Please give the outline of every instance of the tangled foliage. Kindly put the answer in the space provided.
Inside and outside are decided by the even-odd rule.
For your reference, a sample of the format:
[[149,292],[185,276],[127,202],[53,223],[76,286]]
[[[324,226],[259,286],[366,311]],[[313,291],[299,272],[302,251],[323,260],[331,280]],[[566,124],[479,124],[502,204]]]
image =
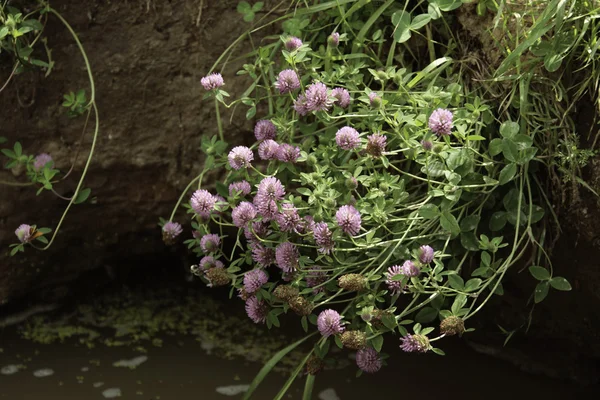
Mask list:
[[[8,5],[9,1],[5,1],[0,7],[0,52],[8,53],[14,63],[10,75],[0,88],[0,93],[8,86],[12,79],[35,68],[42,68],[47,76],[51,73],[54,63],[51,58],[51,52],[43,35],[48,16],[52,16],[60,20],[74,38],[82,55],[89,78],[91,94],[89,100],[84,89],[64,95],[63,107],[67,110],[68,116],[74,118],[87,115],[82,136],[70,168],[67,172],[60,172],[50,154],[42,153],[35,156],[24,153],[21,143],[17,141],[9,148],[0,149],[7,161],[3,168],[12,171],[16,176],[25,175],[28,181],[0,181],[0,185],[13,186],[36,186],[38,195],[46,190],[51,192],[57,197],[68,203],[52,235],[48,240],[47,235],[53,231],[49,228],[39,228],[35,225],[22,224],[14,231],[19,241],[11,246],[11,256],[23,251],[27,245],[42,250],[47,250],[54,240],[71,206],[85,201],[90,197],[91,189],[82,186],[93,155],[99,130],[99,123],[95,100],[95,87],[90,65],[82,45],[77,35],[65,19],[45,1],[40,1],[38,7],[24,11]],[[87,161],[76,186],[74,194],[61,194],[60,183],[69,177],[74,171],[74,166],[80,151],[79,147],[87,128],[92,112],[95,119],[93,141],[87,157]],[[38,58],[40,41],[44,46],[47,62]],[[0,145],[8,142],[8,138],[0,137]],[[42,243],[44,247],[39,247],[36,241]]]
[[[531,94],[516,80],[520,102],[511,108],[489,102],[489,90],[498,77],[474,90],[461,65],[452,58],[454,45],[433,46],[432,38],[452,35],[445,13],[461,7],[461,1],[432,0],[412,5],[392,1],[367,5],[342,0],[311,5],[300,2],[283,24],[285,32],[280,38],[253,50],[254,62],[245,64],[239,75],[246,75],[251,83],[240,99],[227,103],[227,83],[215,72],[203,79],[205,98],[213,97],[220,138],[204,138],[202,148],[206,156],[204,170],[187,188],[198,185],[186,207],[192,218],[194,237],[185,242],[202,259],[191,269],[210,286],[227,286],[243,300],[251,321],[278,327],[281,313],[296,312],[305,332],[320,332],[320,339],[289,380],[293,381],[306,362],[327,359],[330,343],[358,351],[356,362],[362,372],[374,373],[384,365],[383,338],[401,337],[397,345],[406,352],[444,352],[433,344],[444,336],[468,333],[467,322],[494,297],[503,295],[502,280],[509,269],[531,251],[534,255],[530,272],[538,282],[532,298],[536,304],[545,298],[550,288],[570,290],[569,282],[553,274],[549,258],[544,257],[545,225],[538,226],[545,213],[542,204],[548,199],[534,173],[547,165],[544,144],[555,141],[540,134],[538,125],[544,113],[531,117],[526,102],[542,94]],[[248,105],[247,118],[260,117],[254,129],[255,143],[249,147],[225,143],[219,108]],[[409,39],[425,30],[429,64],[412,57]],[[216,168],[226,171],[223,181],[216,184],[216,194],[200,188],[205,172]],[[499,75],[520,68],[521,45],[498,66]],[[544,15],[547,23],[560,15],[564,2],[553,1]],[[282,355],[296,343],[274,356],[255,380],[256,386]],[[476,10],[481,14],[503,11],[482,1]],[[529,45],[538,44],[542,37],[534,28]],[[176,208],[162,233],[173,230]]]

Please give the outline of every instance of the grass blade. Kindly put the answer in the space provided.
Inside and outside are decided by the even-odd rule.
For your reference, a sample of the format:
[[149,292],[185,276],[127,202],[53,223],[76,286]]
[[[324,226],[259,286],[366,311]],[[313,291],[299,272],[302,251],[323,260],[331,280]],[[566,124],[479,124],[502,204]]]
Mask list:
[[293,343],[276,353],[263,367],[252,381],[248,390],[244,395],[243,400],[247,400],[251,398],[252,394],[280,360],[291,351],[301,344],[316,333],[316,332]]
[[521,55],[543,36],[551,29],[554,27],[554,21],[551,20],[560,5],[563,5],[566,0],[553,0],[546,8],[538,22],[531,31],[527,39],[517,46],[512,53],[510,53],[497,69],[495,75],[500,76],[512,66],[516,64]]
[[303,396],[302,400],[311,400],[312,398],[312,393],[315,379],[315,375],[309,374],[308,374],[306,378]]
[[302,370],[314,350],[311,350],[293,372],[280,391],[274,398],[274,400],[281,400],[285,395],[294,381]]

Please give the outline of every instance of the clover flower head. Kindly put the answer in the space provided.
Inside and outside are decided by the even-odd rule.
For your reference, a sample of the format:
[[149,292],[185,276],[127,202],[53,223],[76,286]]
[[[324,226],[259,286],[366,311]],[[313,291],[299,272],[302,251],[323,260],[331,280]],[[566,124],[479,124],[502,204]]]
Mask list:
[[218,248],[221,242],[220,236],[216,234],[207,234],[201,237],[200,243],[201,249],[206,253],[215,252]]
[[269,120],[261,120],[256,123],[254,130],[254,133],[257,140],[262,141],[268,139],[275,139],[277,135],[277,129],[273,123]]
[[284,242],[279,244],[276,248],[276,260],[277,266],[285,272],[290,273],[294,272],[298,265],[299,257],[299,253],[297,247],[293,244],[289,242]]
[[30,225],[26,224],[22,224],[15,230],[15,234],[21,243],[28,243],[31,239],[31,234],[32,228]]
[[275,83],[275,87],[279,90],[280,94],[284,94],[289,93],[300,88],[301,87],[300,80],[297,74],[293,69],[287,69],[280,72],[278,76],[277,82]]
[[248,316],[254,323],[265,323],[268,311],[268,305],[262,300],[258,300],[256,296],[252,296],[247,299],[245,305],[245,309]]
[[41,153],[35,157],[33,165],[34,170],[38,172],[44,168],[47,164],[51,168],[55,165],[52,158],[49,154],[45,153]]
[[216,197],[206,190],[205,189],[201,189],[195,191],[192,196],[190,202],[192,209],[199,215],[204,218],[207,218],[214,209],[217,201]]
[[337,131],[335,136],[337,145],[341,148],[345,150],[352,150],[356,148],[360,145],[360,139],[359,134],[357,130],[348,126],[346,126],[341,128]]
[[356,363],[359,368],[364,372],[369,373],[374,373],[380,370],[382,364],[382,360],[377,351],[372,348],[363,348],[365,349],[358,350],[356,354]]
[[296,163],[296,162],[300,155],[300,148],[286,143],[283,143],[278,146],[275,156],[279,161],[292,163]]
[[246,180],[244,180],[240,181],[234,182],[229,185],[229,194],[232,198],[233,197],[238,193],[242,196],[244,196],[250,194],[251,190],[251,186],[250,185]]
[[330,309],[326,309],[320,313],[317,319],[317,326],[319,331],[323,337],[327,337],[338,334],[342,333],[344,331],[344,327],[342,323],[342,318],[338,312],[334,310]]
[[331,91],[331,95],[335,98],[335,100],[333,104],[345,109],[349,106],[351,102],[351,98],[350,94],[347,89],[339,87],[335,88]]
[[238,170],[242,168],[246,168],[250,167],[254,157],[252,150],[245,146],[237,146],[232,149],[228,155],[229,164],[233,169]]
[[438,135],[450,135],[453,125],[453,116],[452,112],[446,109],[438,108],[431,115],[428,122],[428,125],[431,130]]
[[301,47],[303,43],[302,40],[297,37],[289,37],[285,42],[285,46],[288,51],[294,51]]
[[354,236],[357,235],[360,230],[361,226],[361,216],[359,212],[353,206],[349,205],[341,206],[336,213],[336,217],[337,223],[340,227],[344,233]]
[[208,91],[217,89],[223,86],[224,85],[224,81],[222,75],[219,73],[212,73],[202,78],[201,79],[201,83],[204,88],[204,89]]

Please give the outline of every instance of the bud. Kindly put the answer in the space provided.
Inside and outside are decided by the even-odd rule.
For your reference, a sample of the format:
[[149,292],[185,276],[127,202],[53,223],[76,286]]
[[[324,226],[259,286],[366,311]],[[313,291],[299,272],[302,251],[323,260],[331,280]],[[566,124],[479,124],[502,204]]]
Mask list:
[[329,45],[332,47],[338,47],[339,45],[340,34],[337,32],[333,32],[328,38],[327,40]]
[[440,324],[440,330],[442,334],[449,336],[457,335],[461,335],[465,332],[464,322],[461,317],[454,316],[450,316],[442,321]]
[[389,79],[389,77],[385,71],[382,71],[380,70],[376,72],[378,78],[383,81]]
[[355,177],[350,177],[345,180],[345,185],[348,190],[355,190],[358,186],[358,182]]
[[301,296],[297,296],[288,301],[291,309],[297,314],[301,316],[305,316],[310,315],[314,307],[312,303]]
[[360,315],[363,321],[368,322],[370,322],[374,317],[374,307],[370,306],[366,307],[363,307],[360,313]]
[[437,144],[433,147],[433,151],[437,154],[438,154],[443,150],[444,146],[441,144]]
[[433,146],[433,143],[431,141],[427,140],[423,140],[422,139],[421,144],[424,150],[428,151],[432,150]]
[[205,275],[207,279],[210,283],[212,287],[224,286],[230,283],[230,277],[225,268],[219,267],[214,267],[206,271]]
[[323,368],[324,364],[323,360],[318,357],[314,355],[312,355],[307,361],[306,366],[306,370],[307,374],[311,375],[315,375],[320,372]]
[[324,202],[325,207],[328,208],[335,208],[337,204],[336,200],[332,198],[326,198]]
[[361,331],[345,331],[341,336],[341,342],[343,343],[344,347],[355,350],[359,350],[365,347],[367,341],[367,337],[365,333]]
[[312,154],[308,156],[307,161],[308,165],[313,166],[317,165],[318,162],[316,157]]
[[381,182],[379,185],[379,189],[385,193],[389,190],[389,184],[386,182]]
[[287,302],[288,302],[299,294],[299,290],[297,288],[293,287],[290,285],[279,285],[281,286],[277,286],[273,292],[273,295],[280,300]]
[[374,92],[373,92],[368,95],[370,102],[371,107],[375,108],[379,108],[380,107],[382,103],[382,99]]
[[359,274],[348,274],[341,276],[338,280],[338,286],[348,291],[360,291],[367,288],[367,278]]

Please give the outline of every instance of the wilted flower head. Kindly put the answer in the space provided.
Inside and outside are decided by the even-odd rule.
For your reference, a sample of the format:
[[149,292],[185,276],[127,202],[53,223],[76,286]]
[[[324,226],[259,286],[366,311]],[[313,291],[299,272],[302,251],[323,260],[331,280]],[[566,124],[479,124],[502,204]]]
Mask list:
[[269,200],[282,200],[285,195],[285,190],[280,180],[274,177],[267,177],[263,178],[259,184],[257,194],[258,195]]
[[350,190],[354,190],[357,189],[358,185],[358,181],[357,180],[353,175],[345,180],[345,187]]
[[269,120],[261,120],[256,123],[254,130],[254,133],[257,140],[262,141],[268,139],[275,139],[277,134],[277,129],[273,123]]
[[32,228],[30,225],[26,224],[21,224],[15,231],[15,233],[21,243],[26,243],[30,241],[31,239],[31,234]]
[[367,137],[368,142],[367,143],[366,152],[372,156],[377,157],[381,156],[385,150],[386,144],[386,136],[379,134],[374,134]]
[[316,245],[319,246],[319,252],[326,254],[329,254],[334,247],[334,243],[332,233],[329,229],[328,224],[324,222],[314,223],[313,234]]
[[296,50],[302,46],[303,42],[299,38],[295,37],[289,37],[285,42],[285,46],[288,51],[292,51]]
[[192,196],[190,201],[192,209],[199,215],[202,217],[208,217],[214,209],[215,204],[217,200],[211,193],[204,189],[200,189],[195,191]]
[[368,96],[370,103],[371,106],[375,108],[381,107],[380,106],[382,101],[381,97],[377,95],[378,94],[374,92],[370,92]]
[[422,139],[421,144],[424,150],[428,151],[432,150],[433,146],[433,143],[431,141],[427,140],[423,140]]
[[221,240],[218,234],[205,234],[201,239],[200,244],[201,248],[205,253],[214,252],[217,250],[220,244]]
[[415,277],[419,275],[420,271],[418,267],[410,260],[406,260],[408,261],[405,261],[401,268],[402,270],[402,274],[410,278],[411,277]]
[[464,321],[462,318],[452,315],[443,320],[440,324],[440,332],[445,335],[449,336],[456,335],[462,335],[465,330]]
[[339,147],[345,150],[351,150],[356,148],[360,145],[360,141],[359,134],[357,130],[348,126],[346,126],[339,129],[336,133],[336,142]]
[[256,217],[257,211],[255,207],[252,203],[248,202],[242,202],[233,209],[231,214],[233,223],[236,227],[241,228],[245,227],[248,223]]
[[254,269],[254,270],[247,272],[244,276],[243,280],[244,288],[247,293],[252,294],[258,291],[262,286],[268,282],[268,275],[264,270],[260,269]]
[[223,86],[224,85],[224,81],[222,75],[219,73],[211,73],[205,77],[201,78],[201,83],[205,90],[209,91],[212,90],[217,89]]
[[333,47],[337,47],[339,45],[340,35],[338,32],[333,32],[328,38],[328,44]]
[[350,93],[346,89],[338,87],[339,88],[334,88],[331,93],[332,97],[336,99],[333,104],[334,104],[342,108],[346,108],[350,105],[351,101]]
[[361,223],[361,216],[354,206],[346,205],[339,208],[339,209],[336,213],[336,217],[337,223],[340,227],[344,233],[354,236],[360,231]]
[[226,269],[222,267],[213,267],[215,268],[208,269],[205,273],[205,277],[209,282],[209,286],[212,287],[224,286],[228,284],[232,280],[228,273]]
[[450,135],[453,125],[453,113],[446,109],[437,108],[430,116],[428,125],[431,130],[435,133],[439,135]]
[[40,153],[42,154],[37,155],[34,160],[33,167],[35,171],[39,171],[45,166],[48,164],[51,169],[54,165],[54,163],[52,158],[49,154],[45,153]]
[[260,143],[258,151],[259,157],[264,160],[271,160],[277,158],[277,152],[279,148],[279,144],[273,140],[268,139]]
[[175,240],[183,231],[182,227],[179,223],[170,221],[165,223],[162,229],[162,234],[163,240],[167,245],[174,244]]
[[434,249],[428,245],[424,245],[419,247],[419,261],[424,264],[428,264],[432,262],[434,258]]
[[298,265],[299,257],[299,253],[297,247],[293,244],[289,242],[284,242],[279,244],[276,248],[276,260],[277,266],[285,272],[291,273],[295,271]]
[[314,308],[314,304],[305,298],[301,296],[297,296],[289,300],[289,304],[291,309],[297,314],[301,316],[306,316],[310,315]]
[[307,87],[305,94],[305,105],[308,111],[326,111],[330,108],[333,103],[332,99],[329,96],[329,91],[325,84],[319,82],[315,82]]
[[428,351],[430,347],[429,340],[426,336],[422,335],[413,335],[409,334],[406,336],[401,338],[401,343],[400,347],[403,351],[408,352],[417,352],[424,353]]
[[320,313],[318,317],[317,322],[318,329],[323,337],[328,337],[332,335],[340,334],[344,331],[344,327],[342,324],[342,318],[338,312],[334,310],[330,309],[326,309]]
[[250,194],[251,190],[251,186],[250,185],[246,180],[244,180],[240,181],[234,182],[229,185],[229,195],[232,197],[239,193],[243,196]]
[[367,288],[367,278],[359,274],[352,273],[350,274],[345,274],[338,278],[338,286],[348,291],[360,291]]
[[254,158],[252,150],[245,146],[237,146],[232,149],[229,154],[228,157],[229,164],[233,169],[238,170],[241,168],[246,168],[250,167],[252,162]]
[[291,92],[300,88],[301,87],[299,78],[297,74],[293,69],[287,69],[280,72],[278,76],[277,82],[275,83],[275,87],[279,90],[280,94],[285,94]]
[[246,300],[245,309],[248,316],[254,323],[263,323],[266,321],[266,317],[268,312],[268,305],[264,301],[256,299],[256,296],[251,296]]
[[301,219],[296,208],[292,204],[286,203],[282,205],[281,211],[276,215],[275,219],[279,226],[282,232],[292,232],[296,231],[299,226]]
[[294,102],[293,108],[300,116],[304,116],[310,111],[307,106],[306,101],[306,97],[304,94],[300,94],[296,100]]
[[266,247],[260,244],[251,244],[252,254],[252,259],[261,266],[266,267],[271,265],[275,263],[275,250],[271,248]]
[[299,295],[299,290],[296,288],[290,285],[278,285],[273,292],[273,295],[277,298],[283,301],[288,302],[293,298]]
[[397,275],[403,274],[402,267],[398,265],[393,265],[395,266],[390,267],[386,273],[386,283],[390,291],[395,295],[403,291],[403,283],[399,280],[393,280],[392,278]]
[[322,359],[317,356],[313,355],[311,355],[306,364],[306,373],[310,375],[316,375],[323,369],[325,364],[324,363]]
[[375,373],[380,370],[382,364],[382,360],[377,351],[372,348],[366,348],[359,350],[356,354],[356,363],[359,368],[364,372],[369,373]]
[[291,145],[286,143],[280,144],[277,150],[275,155],[278,160],[283,162],[296,163],[296,162],[300,155],[300,148]]

